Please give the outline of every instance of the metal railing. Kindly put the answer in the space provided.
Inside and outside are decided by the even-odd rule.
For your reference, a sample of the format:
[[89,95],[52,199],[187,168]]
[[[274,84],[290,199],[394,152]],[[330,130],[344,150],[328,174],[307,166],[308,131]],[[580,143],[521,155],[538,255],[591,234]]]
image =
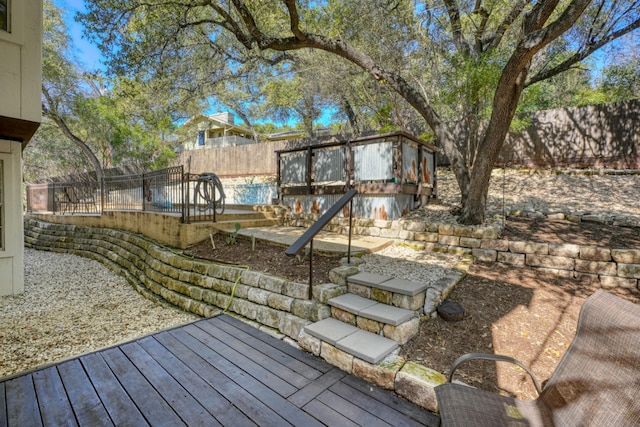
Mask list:
[[132,175],[124,175],[105,178],[103,184],[103,193],[102,206],[104,211],[135,211],[144,210],[144,194],[143,183],[144,181],[143,174],[134,174]]
[[185,206],[183,218],[186,223],[204,221],[216,222],[218,214],[224,213],[225,205],[225,194],[219,179],[214,173],[206,173],[197,175],[193,174],[188,174],[184,176],[185,193]]
[[185,210],[189,208],[189,201],[185,197],[185,182],[186,178],[183,172],[183,166],[177,166],[155,171],[135,174],[107,176],[100,182],[94,180],[65,178],[63,182],[57,182],[27,185],[27,210],[31,212],[51,212],[55,214],[100,214],[105,211],[135,211],[158,212],[170,214],[179,214],[185,220]]
[[52,183],[53,202],[53,212],[69,213],[74,214],[76,213],[95,214],[99,213],[99,199],[100,189],[98,183],[94,181],[80,181],[76,182]]
[[350,256],[351,248],[353,199],[358,192],[356,189],[350,189],[333,205],[310,227],[290,246],[285,250],[285,254],[289,256],[294,256],[300,252],[308,243],[310,247],[309,254],[309,301],[313,298],[312,292],[313,284],[313,239],[329,222],[334,217],[343,210],[347,203],[349,203],[349,229],[348,236],[347,263],[350,263]]

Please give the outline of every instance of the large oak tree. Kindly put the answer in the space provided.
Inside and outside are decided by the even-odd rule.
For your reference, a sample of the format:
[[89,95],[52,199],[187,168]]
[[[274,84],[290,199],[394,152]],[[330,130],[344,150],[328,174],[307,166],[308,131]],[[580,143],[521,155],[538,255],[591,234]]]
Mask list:
[[287,60],[287,55],[303,49],[320,50],[344,59],[365,71],[380,84],[402,97],[425,121],[450,162],[460,188],[462,207],[460,222],[467,224],[483,223],[490,176],[525,88],[575,67],[603,46],[636,30],[640,25],[640,1],[626,0],[367,0],[295,1],[291,0],[87,0],[88,10],[81,18],[109,57],[114,71],[148,75],[172,75],[177,80],[219,81],[248,62],[265,67]]

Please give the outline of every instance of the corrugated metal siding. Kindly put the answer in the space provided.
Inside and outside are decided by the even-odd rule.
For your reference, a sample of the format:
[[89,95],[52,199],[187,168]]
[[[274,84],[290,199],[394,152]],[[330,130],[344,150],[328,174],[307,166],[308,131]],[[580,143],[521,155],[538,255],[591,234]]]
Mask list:
[[306,183],[307,166],[306,163],[306,152],[286,154],[281,156],[282,167],[281,171],[282,181],[281,179],[282,184],[302,184]]
[[383,142],[354,146],[354,178],[356,181],[387,180],[393,178],[393,142]]
[[[400,194],[392,195],[365,195],[359,194],[354,199],[353,214],[355,218],[365,218],[372,219],[393,220],[398,219],[413,209],[415,204],[413,195]],[[292,211],[296,213],[314,213],[323,214],[343,195],[338,194],[334,195],[317,195],[283,196],[283,204],[291,207]],[[349,211],[345,209],[342,214],[337,216],[347,217]]]
[[414,199],[413,195],[399,194],[393,195],[359,195],[355,198],[354,209],[354,216],[357,218],[363,218],[387,220],[394,220],[398,219],[409,212],[414,208]]
[[315,182],[341,181],[345,181],[345,158],[344,147],[338,147],[338,148],[319,150],[315,152],[314,162]]
[[436,169],[436,158],[435,154],[427,150],[423,149],[422,152],[422,167],[421,169],[422,175],[421,179],[424,185],[432,187],[434,186],[435,178],[434,174]]
[[418,180],[418,151],[417,147],[413,147],[405,143],[402,146],[402,156],[403,178],[403,182],[408,183],[416,183]]

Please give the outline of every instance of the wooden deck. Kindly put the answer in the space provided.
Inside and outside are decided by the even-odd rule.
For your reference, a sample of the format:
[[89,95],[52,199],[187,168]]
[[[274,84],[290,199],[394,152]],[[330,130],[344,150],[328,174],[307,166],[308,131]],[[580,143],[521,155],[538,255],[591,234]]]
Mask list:
[[432,413],[371,385],[287,344],[227,315],[221,315],[77,358],[0,382],[0,426],[124,425],[139,426],[213,426],[284,425],[313,426],[322,425],[341,426],[362,425],[371,426],[438,425],[438,419]]

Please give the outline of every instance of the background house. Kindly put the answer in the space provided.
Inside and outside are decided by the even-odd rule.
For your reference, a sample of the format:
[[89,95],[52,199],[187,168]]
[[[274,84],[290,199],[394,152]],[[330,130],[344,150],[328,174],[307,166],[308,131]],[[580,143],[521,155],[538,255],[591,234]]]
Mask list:
[[251,130],[235,125],[235,118],[233,114],[227,112],[210,115],[201,115],[195,116],[190,119],[182,126],[186,128],[190,139],[183,144],[183,150],[194,150],[203,148],[224,147],[242,145],[256,143]]
[[24,288],[24,243],[22,197],[22,181],[21,158],[22,151],[37,129],[41,120],[41,88],[42,0],[24,0],[12,1],[0,0],[0,41],[0,120],[0,296],[21,293]]

